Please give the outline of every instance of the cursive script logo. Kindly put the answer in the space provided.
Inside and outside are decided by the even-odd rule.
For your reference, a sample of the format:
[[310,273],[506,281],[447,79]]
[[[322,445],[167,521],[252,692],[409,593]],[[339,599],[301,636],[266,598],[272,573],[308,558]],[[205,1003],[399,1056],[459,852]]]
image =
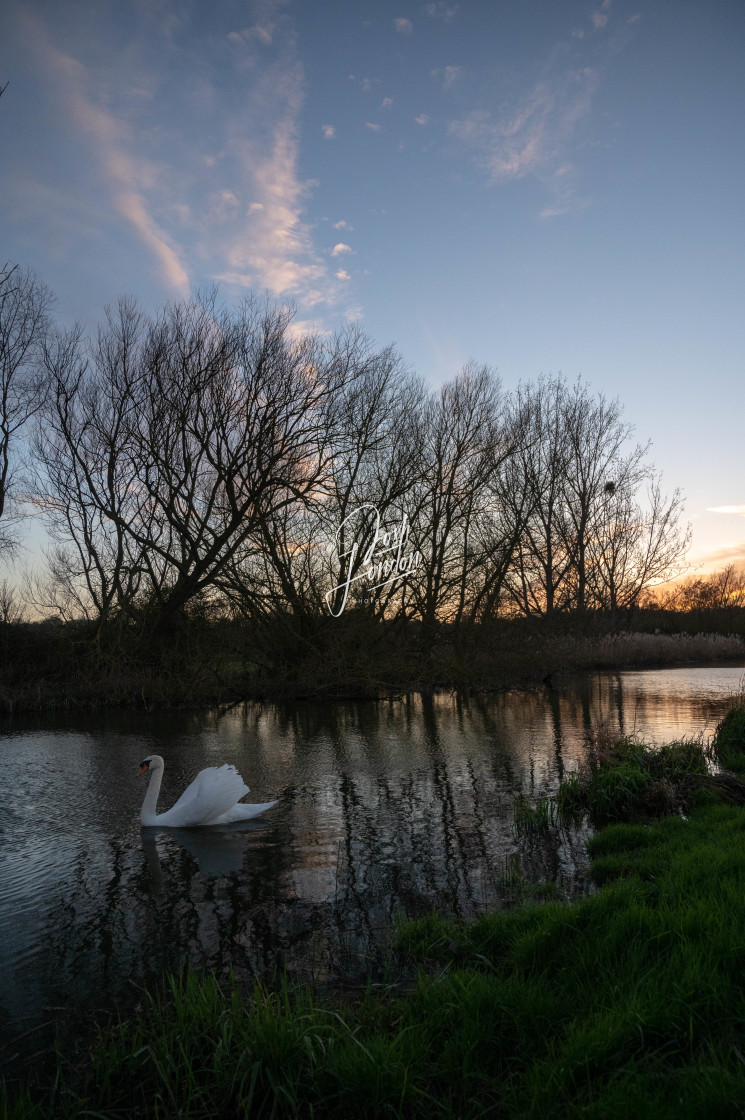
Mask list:
[[[336,534],[336,550],[340,563],[340,582],[324,596],[331,615],[338,618],[346,606],[351,586],[364,581],[366,598],[416,571],[423,558],[418,550],[406,551],[410,530],[408,515],[403,514],[400,523],[390,530],[382,528],[379,510],[371,503],[364,503],[343,520]],[[371,538],[363,553],[361,544],[371,533]],[[336,610],[333,603],[341,597]]]

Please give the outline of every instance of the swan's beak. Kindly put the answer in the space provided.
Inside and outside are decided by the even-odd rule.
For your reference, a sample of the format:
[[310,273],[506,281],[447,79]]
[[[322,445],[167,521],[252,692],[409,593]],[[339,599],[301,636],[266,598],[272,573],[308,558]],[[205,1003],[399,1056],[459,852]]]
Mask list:
[[148,772],[149,768],[149,764],[145,763],[142,763],[137,771],[137,775],[140,776]]

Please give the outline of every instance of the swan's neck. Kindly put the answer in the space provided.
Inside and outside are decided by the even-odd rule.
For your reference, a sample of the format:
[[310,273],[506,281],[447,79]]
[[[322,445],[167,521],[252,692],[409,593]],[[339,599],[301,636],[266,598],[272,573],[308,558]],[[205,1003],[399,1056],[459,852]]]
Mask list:
[[150,825],[155,823],[157,818],[156,808],[162,779],[163,771],[161,767],[152,772],[146,794],[143,803],[140,816],[142,825]]

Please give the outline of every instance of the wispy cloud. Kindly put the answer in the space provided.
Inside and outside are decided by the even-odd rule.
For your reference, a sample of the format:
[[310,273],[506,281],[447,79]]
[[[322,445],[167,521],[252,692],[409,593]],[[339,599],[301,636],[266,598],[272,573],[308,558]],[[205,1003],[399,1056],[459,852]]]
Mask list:
[[[133,37],[119,45],[112,27],[102,20],[64,52],[54,7],[42,18],[15,6],[25,42],[33,42],[41,69],[66,107],[73,145],[85,137],[113,215],[119,215],[146,248],[167,291],[181,295],[210,278],[238,288],[263,289],[306,306],[331,305],[342,297],[343,285],[314,244],[313,231],[304,213],[315,184],[301,179],[298,172],[299,132],[305,82],[293,28],[282,0],[257,0],[246,24],[207,40],[177,34],[184,17],[175,0],[162,0],[156,5],[135,4]],[[334,125],[323,125],[324,137],[334,139]],[[189,129],[182,127],[185,108],[189,115]]]
[[[285,115],[274,121],[271,147],[262,160],[256,159],[256,146],[250,138],[235,136],[228,143],[231,164],[240,168],[242,181],[252,184],[252,190],[261,200],[261,209],[247,209],[241,222],[230,222],[219,234],[226,266],[217,274],[217,278],[240,287],[265,287],[277,296],[291,296],[310,306],[330,300],[326,267],[314,251],[309,227],[302,220],[304,198],[312,187],[297,178],[297,126],[292,98],[285,108]],[[203,227],[205,237],[212,237],[218,227],[214,209],[205,216]]]
[[704,572],[717,570],[730,563],[745,567],[745,542],[724,544],[717,548],[701,551],[696,555],[689,557],[690,561],[695,561],[702,564]]
[[[256,44],[248,42],[236,80],[241,79],[246,103],[224,121],[219,177],[229,181],[241,198],[258,200],[262,210],[245,209],[237,219],[220,225],[213,210],[205,213],[201,224],[199,246],[205,260],[213,260],[214,277],[241,288],[267,288],[273,295],[295,299],[304,307],[332,304],[341,294],[338,283],[314,245],[312,229],[305,217],[306,202],[316,184],[298,176],[299,123],[304,99],[304,71],[298,55],[293,28],[279,0],[263,0],[259,7],[262,17],[258,24],[270,33],[272,50],[257,54]],[[322,126],[325,139],[334,139],[335,126]],[[269,46],[264,36],[258,46]]]
[[392,21],[397,33],[406,35],[410,35],[413,30],[413,22],[407,18],[397,18]]
[[449,123],[449,136],[471,150],[475,162],[495,184],[531,176],[537,178],[547,190],[549,198],[539,212],[541,219],[551,219],[569,211],[587,207],[591,202],[580,193],[576,154],[585,141],[595,97],[609,59],[625,48],[634,33],[628,25],[611,28],[612,0],[602,0],[593,13],[588,13],[588,26],[568,31],[565,39],[555,42],[542,62],[537,63],[530,77],[513,78],[508,85],[506,80],[489,104],[477,105]]
[[348,75],[349,80],[357,85],[365,93],[371,92],[374,84],[380,80],[367,77],[360,77],[353,74]]
[[459,4],[449,5],[442,0],[438,0],[438,2],[425,4],[423,10],[424,14],[431,18],[440,19],[444,22],[450,22],[455,18],[460,6]]
[[448,90],[459,80],[463,73],[463,67],[460,65],[448,65],[448,66],[431,70],[432,76],[442,80],[443,88]]
[[352,248],[347,244],[339,242],[335,245],[331,251],[331,257],[337,257],[344,254],[353,252]]
[[593,12],[591,16],[593,25],[597,31],[606,26],[608,22],[610,9],[612,4],[612,0],[604,0],[600,9]]
[[[538,178],[548,190],[551,199],[538,213],[543,220],[589,205],[578,193],[575,153],[583,138],[578,126],[589,116],[602,73],[602,52],[568,40],[556,45],[532,82],[522,89],[513,89],[500,110],[478,107],[449,122],[449,136],[473,151],[474,159],[495,184],[532,176]],[[610,4],[604,3],[599,13],[606,17]]]
[[127,122],[119,119],[97,100],[95,94],[95,74],[82,63],[54,45],[44,23],[30,14],[16,9],[15,16],[23,23],[25,33],[48,77],[56,86],[67,107],[73,125],[94,143],[100,171],[109,190],[113,208],[133,228],[140,240],[153,254],[161,277],[167,286],[181,295],[189,295],[189,280],[177,244],[156,221],[146,196],[149,185],[157,175],[157,169],[150,161],[138,159],[133,155],[134,138]]
[[380,124],[371,122],[366,122],[365,127],[374,132],[379,132],[382,130],[382,126]]
[[598,78],[597,70],[588,67],[577,70],[570,69],[552,78],[538,81],[523,100],[509,112],[499,117],[486,110],[475,110],[450,124],[450,134],[477,150],[478,161],[487,168],[493,181],[498,182],[550,170],[557,173],[578,122],[588,111]]
[[707,507],[707,512],[712,512],[725,514],[745,516],[745,505],[728,505],[730,506],[711,507]]

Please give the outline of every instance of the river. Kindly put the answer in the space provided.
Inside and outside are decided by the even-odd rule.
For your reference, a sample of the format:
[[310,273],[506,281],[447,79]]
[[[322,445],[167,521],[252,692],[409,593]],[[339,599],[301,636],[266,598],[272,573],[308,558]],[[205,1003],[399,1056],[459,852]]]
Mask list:
[[[185,965],[269,979],[285,968],[295,978],[352,982],[382,969],[392,924],[400,913],[415,917],[432,909],[466,918],[510,902],[508,886],[516,865],[528,880],[552,880],[568,899],[587,888],[583,829],[555,829],[539,845],[515,833],[512,807],[518,794],[531,799],[553,793],[562,777],[583,765],[587,730],[601,721],[654,742],[711,733],[743,679],[742,665],[560,676],[554,688],[466,697],[447,693],[382,702],[276,705],[247,704],[227,711],[98,714],[90,717],[17,717],[0,725],[0,760],[3,788],[0,825],[0,1060],[11,1062],[44,1037],[43,1026],[89,1010],[131,1007],[164,971]],[[139,811],[147,779],[136,777],[137,765],[149,752],[163,755],[166,765],[158,809],[167,809],[202,767],[233,762],[252,789],[247,800],[280,802],[253,822],[211,829],[140,829]]]

